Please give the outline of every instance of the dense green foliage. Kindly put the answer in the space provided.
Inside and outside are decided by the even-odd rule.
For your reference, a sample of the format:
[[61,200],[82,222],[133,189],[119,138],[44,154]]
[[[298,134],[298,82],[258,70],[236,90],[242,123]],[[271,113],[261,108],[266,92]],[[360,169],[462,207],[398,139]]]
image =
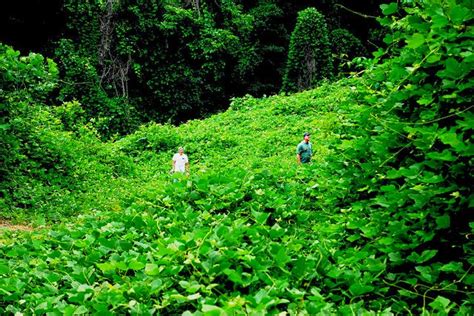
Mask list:
[[324,16],[314,8],[309,8],[299,12],[297,23],[291,37],[287,63],[283,83],[282,90],[286,92],[293,92],[305,90],[314,87],[322,80],[331,78],[333,74],[333,58],[331,52],[331,46],[327,27]]
[[[8,314],[90,314],[275,315],[376,314],[469,315],[473,313],[474,223],[469,211],[473,206],[472,184],[473,144],[473,70],[472,3],[466,0],[383,4],[387,49],[377,51],[361,76],[345,79],[297,94],[256,99],[250,96],[234,99],[228,111],[202,120],[194,120],[177,127],[152,123],[140,127],[135,133],[111,142],[102,142],[80,102],[67,102],[55,107],[48,106],[54,87],[58,85],[56,64],[34,53],[24,57],[9,47],[0,50],[2,159],[1,216],[19,220],[32,216],[36,224],[34,232],[2,231],[0,237],[0,312]],[[311,165],[296,166],[294,149],[305,131],[310,131],[316,154]],[[192,163],[190,177],[169,174],[171,156],[179,145],[184,145]]]
[[[54,87],[58,72],[55,64],[50,60],[45,60],[41,55],[33,53],[26,57],[19,57],[20,53],[2,45],[0,49],[0,67],[2,74],[0,90],[1,92],[0,144],[1,166],[0,172],[2,199],[6,197],[7,201],[16,200],[19,205],[30,204],[22,199],[22,192],[31,190],[22,179],[22,175],[27,172],[35,174],[44,174],[52,168],[63,170],[57,151],[45,153],[39,143],[39,134],[46,134],[41,128],[44,122],[49,120],[41,107],[31,108],[31,103],[44,103],[48,94]],[[22,183],[21,187],[16,186],[15,183]]]
[[[191,118],[202,117],[228,108],[231,98],[248,94],[255,96],[271,95],[280,91],[288,54],[290,35],[294,28],[298,12],[312,6],[324,15],[331,31],[341,28],[351,30],[355,38],[341,42],[344,47],[336,46],[336,75],[345,75],[354,68],[348,67],[354,52],[349,47],[360,39],[366,49],[382,43],[369,34],[379,34],[380,27],[371,15],[379,15],[378,4],[386,0],[369,0],[362,3],[347,0],[297,1],[266,0],[252,1],[182,1],[100,0],[82,1],[58,0],[38,0],[33,3],[11,2],[0,13],[0,41],[8,44],[23,52],[36,51],[58,62],[60,84],[57,103],[77,100],[84,109],[85,117],[99,132],[105,140],[134,131],[140,123],[151,121],[179,123]],[[341,61],[343,66],[339,72]]]
[[331,31],[330,36],[333,60],[333,65],[334,69],[332,70],[333,74],[337,75],[340,77],[346,76],[352,69],[352,62],[355,57],[367,55],[364,53],[365,49],[360,40],[347,30],[345,29],[339,28]]
[[[66,82],[62,87],[61,100],[78,100],[96,120],[95,125],[101,134],[107,138],[115,133],[122,134],[134,130],[136,120],[178,123],[227,109],[231,98],[248,94],[259,96],[278,92],[281,88],[289,47],[289,34],[293,31],[297,12],[310,4],[304,1],[293,4],[283,1],[137,1],[94,1],[80,2],[66,0],[65,7],[68,30],[64,37],[72,39],[59,41],[56,51],[56,56]],[[340,20],[346,11],[337,11],[335,1],[323,1],[317,5],[336,28],[351,25]],[[346,53],[350,45],[337,51],[340,57]],[[352,50],[346,57],[354,57]],[[109,123],[109,130],[103,129]]]
[[82,56],[75,51],[75,45],[69,40],[61,40],[56,51],[56,55],[59,59],[59,68],[62,74],[61,79],[62,83],[59,88],[58,99],[59,102],[69,102],[78,101],[83,110],[83,118],[92,124],[104,139],[109,139],[117,135],[124,135],[136,129],[139,124],[140,117],[136,109],[124,95],[109,96],[106,90],[101,83],[101,79],[96,70],[95,64],[91,58]]
[[[149,120],[178,122],[224,109],[231,97],[248,92],[259,94],[274,91],[273,83],[269,86],[266,79],[255,77],[255,70],[271,62],[283,59],[286,43],[286,30],[272,29],[282,12],[275,4],[268,2],[253,6],[249,12],[234,1],[225,1],[218,4],[212,1],[205,1],[192,5],[184,5],[178,2],[146,1],[95,1],[84,3],[68,0],[65,7],[70,18],[71,37],[80,39],[76,45],[59,53],[58,58],[63,61],[65,54],[71,54],[70,59],[87,59],[88,70],[95,72],[93,82],[98,83],[109,96],[126,97]],[[98,93],[87,93],[83,87],[74,85],[74,81],[68,80],[72,84],[66,87],[68,97],[89,97]],[[82,73],[83,65],[73,65],[70,70],[73,74]],[[270,70],[272,81],[281,77],[277,68]],[[81,103],[102,103],[81,99]]]
[[[30,217],[32,208],[41,215],[45,206],[49,218],[59,219],[59,216],[70,215],[79,210],[71,199],[77,198],[76,193],[95,186],[102,178],[129,171],[131,166],[126,163],[128,158],[116,156],[105,148],[97,137],[97,132],[91,124],[86,124],[84,111],[78,102],[67,102],[59,106],[51,107],[45,105],[49,94],[57,85],[58,69],[53,61],[33,53],[28,56],[20,56],[19,52],[5,46],[0,46],[1,87],[0,156],[1,161],[0,176],[1,218]],[[70,205],[68,210],[63,210],[63,205]],[[70,193],[75,191],[74,198]],[[59,207],[60,211],[54,208]]]

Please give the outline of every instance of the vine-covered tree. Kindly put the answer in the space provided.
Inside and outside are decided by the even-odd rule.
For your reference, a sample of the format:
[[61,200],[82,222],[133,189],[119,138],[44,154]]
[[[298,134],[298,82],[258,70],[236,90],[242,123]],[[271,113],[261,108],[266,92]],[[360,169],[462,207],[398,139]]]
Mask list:
[[286,92],[292,92],[304,90],[316,86],[319,81],[326,78],[331,78],[332,74],[332,65],[333,61],[331,53],[331,45],[329,39],[327,26],[323,15],[314,8],[308,8],[298,13],[297,23],[291,36],[287,64],[283,82],[282,90]]

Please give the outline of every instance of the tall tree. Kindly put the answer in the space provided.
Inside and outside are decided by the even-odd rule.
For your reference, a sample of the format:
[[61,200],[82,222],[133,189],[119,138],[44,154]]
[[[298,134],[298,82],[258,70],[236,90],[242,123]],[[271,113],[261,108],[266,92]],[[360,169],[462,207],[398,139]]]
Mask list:
[[314,8],[309,8],[300,12],[298,15],[297,23],[291,37],[287,63],[282,90],[286,92],[292,92],[304,90],[316,86],[317,83],[323,79],[332,77],[332,65],[333,61],[331,53],[331,48],[328,33],[328,29],[323,15]]

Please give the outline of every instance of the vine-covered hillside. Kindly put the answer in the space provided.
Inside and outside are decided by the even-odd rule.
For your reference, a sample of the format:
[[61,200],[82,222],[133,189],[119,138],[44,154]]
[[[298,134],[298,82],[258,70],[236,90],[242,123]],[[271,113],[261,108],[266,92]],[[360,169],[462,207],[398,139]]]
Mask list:
[[[382,5],[389,48],[375,52],[373,60],[362,60],[365,69],[351,78],[321,83],[318,88],[295,94],[255,98],[249,96],[233,100],[229,110],[202,120],[190,121],[178,127],[151,123],[125,137],[102,143],[93,123],[82,120],[80,103],[71,101],[56,107],[48,106],[51,91],[57,84],[55,63],[37,55],[21,56],[11,48],[2,46],[0,56],[2,74],[1,167],[1,218],[14,222],[32,221],[32,231],[0,230],[0,313],[23,314],[244,315],[469,315],[473,313],[474,223],[472,219],[473,111],[472,4],[468,1],[422,2]],[[314,155],[311,164],[297,165],[295,151],[305,132],[310,132]],[[172,155],[183,145],[191,163],[189,176],[170,173]]]

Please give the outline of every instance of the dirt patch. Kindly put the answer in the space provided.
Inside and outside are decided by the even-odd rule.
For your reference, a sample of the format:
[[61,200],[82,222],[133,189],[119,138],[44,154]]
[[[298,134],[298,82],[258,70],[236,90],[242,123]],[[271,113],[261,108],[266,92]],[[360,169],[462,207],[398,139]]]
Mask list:
[[24,225],[20,225],[12,224],[6,220],[0,219],[0,231],[4,229],[11,230],[27,231],[31,231],[34,229],[30,226]]

